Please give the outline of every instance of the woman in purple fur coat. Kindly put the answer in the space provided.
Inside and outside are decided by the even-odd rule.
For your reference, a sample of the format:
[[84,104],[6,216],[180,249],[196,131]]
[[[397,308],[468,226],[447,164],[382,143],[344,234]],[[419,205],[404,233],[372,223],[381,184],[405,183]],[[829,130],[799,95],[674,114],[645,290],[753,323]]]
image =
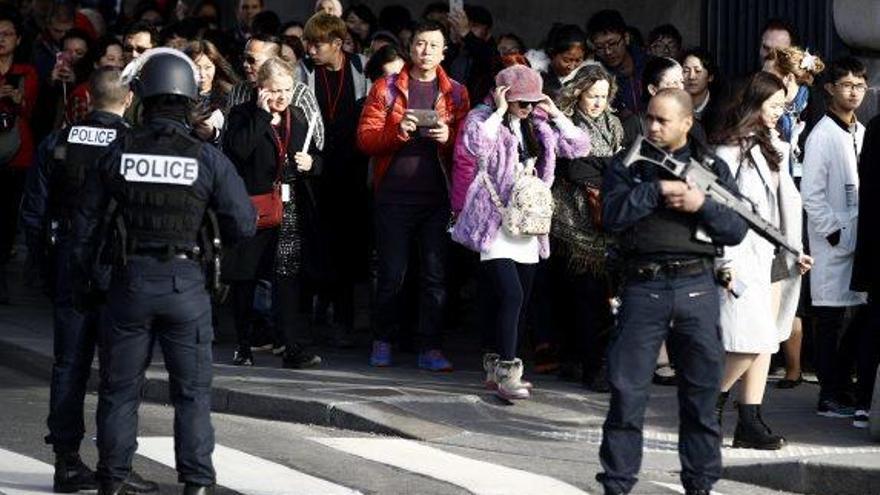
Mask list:
[[[548,186],[552,184],[557,156],[573,158],[587,155],[590,148],[589,136],[573,124],[542,91],[542,79],[537,72],[523,65],[514,65],[503,70],[495,77],[496,87],[492,94],[492,104],[481,104],[470,112],[459,135],[455,150],[453,175],[452,206],[457,218],[452,234],[454,240],[479,253],[481,258],[481,276],[486,288],[481,294],[482,314],[491,316],[496,333],[497,353],[485,354],[483,362],[486,373],[486,385],[504,399],[524,399],[529,397],[530,384],[522,380],[523,364],[516,356],[518,328],[522,310],[527,304],[537,263],[549,255],[549,244],[547,235],[513,235],[501,226],[501,213],[492,199],[487,182],[491,183],[502,205],[507,205],[517,174],[525,164],[533,163],[538,175]],[[485,172],[478,166],[478,158],[484,160]]]

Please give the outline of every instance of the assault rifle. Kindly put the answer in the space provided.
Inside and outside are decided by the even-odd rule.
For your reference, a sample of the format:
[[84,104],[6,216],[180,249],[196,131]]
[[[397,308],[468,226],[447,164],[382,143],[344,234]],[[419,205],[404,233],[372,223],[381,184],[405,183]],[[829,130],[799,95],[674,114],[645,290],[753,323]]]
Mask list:
[[687,162],[678,161],[670,154],[653,144],[642,136],[638,136],[624,159],[624,166],[628,167],[639,161],[646,161],[659,167],[684,181],[689,180],[708,197],[732,210],[745,220],[752,230],[774,245],[777,249],[781,248],[799,257],[801,252],[789,244],[780,230],[756,212],[754,204],[747,199],[727,189],[710,168],[713,160],[706,157],[703,165],[692,158]]

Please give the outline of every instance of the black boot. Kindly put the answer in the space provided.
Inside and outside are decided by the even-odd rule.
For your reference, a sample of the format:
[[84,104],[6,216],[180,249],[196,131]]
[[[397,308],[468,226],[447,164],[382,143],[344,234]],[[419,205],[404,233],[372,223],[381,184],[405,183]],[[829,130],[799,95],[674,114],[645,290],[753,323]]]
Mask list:
[[733,448],[748,448],[762,450],[779,450],[785,443],[784,438],[778,435],[774,435],[768,427],[762,421],[760,415],[760,405],[755,405],[739,404],[738,407],[739,416],[737,426],[734,435]]
[[726,392],[720,392],[716,404],[715,411],[719,426],[719,428],[722,426],[723,414],[726,403],[729,397],[730,392],[728,391]]
[[252,352],[249,345],[238,345],[235,350],[233,357],[232,364],[236,366],[254,366],[254,360]]
[[128,491],[124,493],[140,494],[149,493],[154,493],[159,491],[159,487],[157,483],[153,481],[144,479],[144,478],[134,471],[131,471],[128,477],[123,484]]
[[119,482],[101,482],[98,487],[97,495],[134,495],[136,492],[131,491],[126,487],[125,483]]
[[98,487],[94,472],[83,463],[78,453],[66,453],[64,454],[56,454],[53,490],[57,493],[73,493],[83,490],[94,490]]
[[183,491],[183,495],[214,495],[214,485],[208,486],[186,483]]

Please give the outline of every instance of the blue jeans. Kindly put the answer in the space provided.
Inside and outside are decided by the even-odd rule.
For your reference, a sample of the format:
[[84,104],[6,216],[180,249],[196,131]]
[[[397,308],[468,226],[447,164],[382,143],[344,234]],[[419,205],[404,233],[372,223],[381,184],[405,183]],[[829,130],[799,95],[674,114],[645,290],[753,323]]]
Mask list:
[[175,458],[179,481],[208,486],[216,482],[211,457],[214,446],[214,432],[210,421],[213,332],[210,301],[201,267],[195,261],[176,259],[163,262],[147,257],[130,256],[127,265],[114,273],[107,301],[107,327],[102,333],[100,383],[98,411],[98,443],[99,457],[97,472],[100,481],[121,481],[128,476],[137,444],[137,415],[146,369],[151,362],[153,346],[157,339],[161,347],[169,377],[170,398],[175,410],[174,420]]
[[659,348],[665,339],[678,376],[679,426],[679,450],[682,484],[687,490],[710,489],[721,475],[721,433],[714,411],[723,370],[724,352],[720,337],[718,292],[711,271],[707,269],[703,274],[684,277],[662,277],[656,280],[631,282],[624,287],[618,323],[611,338],[608,351],[608,377],[611,388],[610,408],[604,424],[600,458],[604,471],[596,478],[612,491],[628,493],[636,483],[642,457],[644,416]]
[[78,452],[85,430],[83,411],[84,400],[92,362],[94,357],[99,318],[97,309],[87,311],[82,313],[74,308],[71,281],[71,253],[68,242],[64,241],[57,246],[53,260],[55,271],[53,279],[55,283],[53,298],[54,306],[54,359],[50,389],[50,403],[47,424],[50,433],[45,439],[48,444],[52,444],[55,453],[67,453]]

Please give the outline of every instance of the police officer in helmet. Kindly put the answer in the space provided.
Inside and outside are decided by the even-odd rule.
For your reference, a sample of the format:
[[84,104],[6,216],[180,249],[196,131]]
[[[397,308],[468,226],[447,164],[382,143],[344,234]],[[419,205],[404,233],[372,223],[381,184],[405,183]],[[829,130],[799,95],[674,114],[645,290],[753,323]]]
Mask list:
[[[705,196],[699,189],[643,159],[628,163],[619,156],[607,171],[603,185],[603,226],[621,237],[625,269],[618,322],[608,348],[608,378],[611,390],[610,408],[604,426],[600,458],[604,471],[597,476],[608,494],[629,494],[637,480],[642,454],[642,427],[657,354],[665,339],[679,378],[681,481],[688,495],[708,495],[721,473],[720,428],[714,412],[725,355],[718,330],[719,301],[714,274],[714,259],[722,246],[739,244],[747,233],[747,224],[732,210]],[[693,107],[688,93],[678,89],[664,89],[651,98],[645,117],[648,140],[678,161],[689,162],[692,158],[710,168],[726,188],[737,190],[727,165],[687,135],[693,124]]]
[[[215,212],[226,242],[254,235],[257,217],[243,184],[230,161],[215,148],[191,136],[189,116],[198,96],[197,69],[185,55],[173,49],[158,48],[149,51],[124,70],[123,77],[133,75],[132,85],[143,103],[144,124],[116,142],[98,164],[98,171],[87,181],[85,199],[74,220],[74,256],[82,274],[88,274],[96,260],[111,257],[112,271],[106,301],[106,328],[102,333],[101,362],[97,428],[99,494],[133,494],[125,481],[131,473],[131,460],[136,450],[137,414],[145,371],[150,362],[153,344],[159,341],[169,376],[170,399],[176,411],[174,420],[176,467],[186,495],[212,494],[216,476],[211,461],[214,439],[210,418],[210,391],[212,375],[212,327],[210,301],[201,264],[204,247],[198,245],[199,230],[208,210]],[[105,247],[100,258],[97,253],[103,235],[102,220],[111,217],[113,245]]]
[[[30,252],[46,266],[46,281],[54,306],[54,360],[51,382],[47,443],[51,444],[55,453],[54,491],[66,493],[97,488],[94,472],[81,461],[79,450],[85,431],[83,404],[98,332],[98,305],[90,304],[77,308],[73,300],[71,222],[75,210],[82,200],[82,192],[86,176],[94,171],[96,162],[114,141],[128,131],[129,127],[122,116],[131,103],[132,95],[127,85],[121,82],[119,69],[102,67],[94,72],[90,80],[90,92],[93,111],[72,127],[51,133],[39,146],[36,166],[30,170],[22,207],[22,225]],[[127,480],[130,489],[143,493],[158,490],[158,486],[132,473]]]

